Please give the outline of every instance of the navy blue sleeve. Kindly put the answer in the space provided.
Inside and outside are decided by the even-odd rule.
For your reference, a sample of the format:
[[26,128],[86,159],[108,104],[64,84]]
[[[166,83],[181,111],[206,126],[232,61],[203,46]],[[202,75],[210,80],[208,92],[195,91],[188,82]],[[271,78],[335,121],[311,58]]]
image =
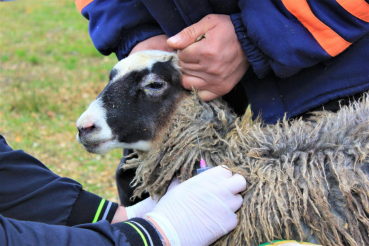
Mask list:
[[76,245],[80,246],[91,245],[118,245],[122,246],[129,245],[155,245],[160,246],[162,243],[158,234],[153,226],[143,219],[136,218],[117,224],[111,225],[106,221],[102,221],[92,224],[85,224],[72,227],[54,225],[50,225],[38,222],[20,221],[3,217],[0,213],[0,245],[4,246],[23,245],[36,245],[40,246],[61,245]]
[[6,142],[4,138],[0,134],[0,213],[6,217],[21,220],[41,222],[49,224],[73,226],[79,224],[95,222],[102,219],[111,221],[119,204],[109,202],[96,195],[83,190],[81,185],[77,182],[68,178],[64,178],[57,175],[52,172],[44,165],[40,161],[21,150],[13,150]]
[[75,2],[77,7],[85,18],[89,20],[89,34],[97,50],[104,55],[109,55],[113,52],[116,54],[118,59],[120,60],[126,57],[136,44],[147,39],[164,33],[157,22],[156,22],[142,2],[138,0],[125,1],[119,0],[111,0],[107,1],[101,0],[86,1],[82,0],[76,0]]
[[340,0],[328,0],[324,1],[316,0],[305,1],[283,0],[268,0],[264,1],[254,0],[242,0],[238,3],[242,13],[232,14],[231,18],[240,42],[255,72],[259,78],[265,77],[270,71],[274,71],[277,76],[283,78],[289,77],[297,73],[302,69],[330,59],[345,51],[354,42],[362,38],[369,30],[369,5],[367,1],[356,1],[356,4]]
[[87,245],[130,245],[125,235],[118,230],[116,230],[106,221],[101,221],[93,224],[89,224],[72,227],[52,225],[48,225],[43,223],[24,221],[20,221],[3,217],[0,213],[0,245],[6,246],[9,245],[36,245],[40,246],[61,245],[78,245],[82,246]]

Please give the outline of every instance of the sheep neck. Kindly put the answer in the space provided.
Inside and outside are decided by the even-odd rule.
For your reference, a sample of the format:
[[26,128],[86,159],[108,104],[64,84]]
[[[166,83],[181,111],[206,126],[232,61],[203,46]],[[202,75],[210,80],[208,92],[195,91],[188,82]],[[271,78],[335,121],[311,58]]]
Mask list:
[[219,99],[211,102],[204,102],[198,98],[197,94],[193,93],[180,101],[172,116],[168,121],[170,124],[157,133],[152,149],[148,152],[138,152],[138,158],[130,160],[122,168],[137,168],[134,184],[139,186],[135,191],[134,195],[139,196],[146,190],[151,194],[161,196],[165,194],[168,185],[174,176],[183,181],[188,179],[194,175],[199,163],[200,157],[199,148],[197,142],[197,133],[200,140],[200,147],[204,158],[208,166],[212,167],[226,163],[227,151],[227,145],[223,140],[228,132],[234,127],[235,115],[225,102]]

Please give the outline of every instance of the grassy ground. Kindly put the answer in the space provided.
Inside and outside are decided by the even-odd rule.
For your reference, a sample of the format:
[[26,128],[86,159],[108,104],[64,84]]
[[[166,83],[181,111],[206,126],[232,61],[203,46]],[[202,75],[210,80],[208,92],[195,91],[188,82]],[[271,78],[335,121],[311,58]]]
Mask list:
[[75,123],[79,116],[87,107],[108,82],[108,74],[110,70],[117,61],[115,56],[104,57],[96,51],[88,35],[88,22],[76,9],[73,1],[67,0],[18,0],[10,2],[0,2],[0,134],[4,136],[13,149],[22,149],[39,159],[53,171],[61,176],[71,177],[84,185],[85,189],[111,200],[117,201],[114,177],[116,167],[122,155],[120,150],[116,150],[104,156],[93,155],[86,152],[75,140],[76,130]]

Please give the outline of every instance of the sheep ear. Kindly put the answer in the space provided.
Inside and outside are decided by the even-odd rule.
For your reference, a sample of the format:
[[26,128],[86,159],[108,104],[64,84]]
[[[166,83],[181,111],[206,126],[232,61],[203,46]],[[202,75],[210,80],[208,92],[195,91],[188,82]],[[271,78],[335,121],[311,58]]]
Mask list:
[[174,53],[172,57],[171,55],[171,57],[168,61],[171,63],[174,68],[180,71],[181,71],[181,67],[179,65],[179,60],[177,55],[175,54]]
[[170,64],[176,69],[180,69],[179,64],[178,66],[179,62],[179,61],[178,57],[176,53],[167,53],[163,58],[161,61],[162,62]]
[[109,81],[110,81],[118,74],[118,70],[114,68],[110,71],[109,77]]

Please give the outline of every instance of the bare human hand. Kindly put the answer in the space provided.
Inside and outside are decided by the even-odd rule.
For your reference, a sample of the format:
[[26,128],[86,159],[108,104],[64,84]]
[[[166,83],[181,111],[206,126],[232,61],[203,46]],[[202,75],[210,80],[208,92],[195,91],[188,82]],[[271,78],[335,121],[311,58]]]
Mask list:
[[136,52],[144,50],[160,50],[169,52],[173,52],[174,51],[167,43],[168,36],[164,34],[156,36],[155,36],[148,39],[139,43],[134,47],[130,53],[130,55]]
[[[240,80],[247,70],[250,65],[236,35],[234,27],[228,15],[218,15],[212,14],[206,16],[198,22],[186,28],[176,35],[167,40],[168,45],[174,49],[178,50],[179,65],[181,66],[183,74],[182,83],[186,89],[199,88],[199,95],[203,100],[208,101],[227,94]],[[204,38],[197,42],[196,40],[204,34]]]

